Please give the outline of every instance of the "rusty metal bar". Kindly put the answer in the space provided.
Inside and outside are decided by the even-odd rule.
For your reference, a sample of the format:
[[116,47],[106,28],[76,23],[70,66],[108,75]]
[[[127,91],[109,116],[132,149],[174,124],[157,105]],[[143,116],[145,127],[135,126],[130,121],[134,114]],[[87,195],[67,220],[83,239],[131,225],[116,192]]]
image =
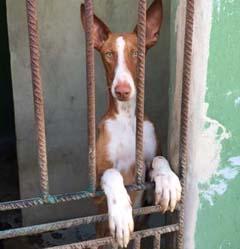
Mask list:
[[44,204],[44,200],[40,197],[36,198],[29,199],[21,200],[20,200],[4,202],[0,203],[0,211],[5,211],[19,209],[29,208],[37,206],[42,205]]
[[37,138],[38,156],[38,160],[40,171],[40,183],[41,191],[43,198],[47,198],[49,193],[48,176],[47,160],[46,145],[45,122],[44,107],[44,103],[42,87],[42,83],[40,65],[40,57],[38,25],[37,12],[37,0],[26,0],[27,15],[28,23],[29,42],[31,63],[32,77],[33,88],[34,108],[35,120],[36,124]]
[[111,243],[112,249],[119,249],[118,243],[115,241],[114,241]]
[[[55,195],[48,195],[48,199],[44,199],[40,197],[29,199],[20,200],[4,202],[0,203],[0,211],[14,210],[17,209],[29,208],[41,205],[48,204],[54,204],[71,201],[74,201],[82,199],[90,198],[98,196],[102,196],[104,194],[103,191],[97,191],[94,193],[86,191],[83,191],[75,193],[70,193]],[[126,186],[126,187],[129,192],[134,191],[144,190],[153,188],[154,184],[146,182],[146,183],[139,185],[135,185],[137,184]]]
[[86,61],[87,83],[87,93],[88,115],[88,150],[89,148],[88,155],[89,172],[90,184],[90,191],[95,193],[96,185],[96,119],[95,93],[95,80],[94,63],[95,65],[94,56],[94,49],[93,26],[94,22],[93,15],[93,0],[85,0],[86,35]]
[[138,11],[138,21],[137,30],[138,48],[138,52],[137,75],[137,90],[136,113],[136,119],[137,123],[136,128],[136,167],[137,167],[136,181],[139,185],[144,182],[144,168],[143,145],[143,133],[144,111],[144,92],[145,70],[145,53],[146,47],[145,49],[146,26],[146,9],[147,7],[146,0],[139,0]]
[[[99,239],[86,241],[68,245],[58,246],[46,248],[47,249],[76,249],[91,248],[91,246],[99,246],[110,245],[114,243],[114,239],[111,237],[107,237]],[[178,231],[179,229],[179,225],[177,224],[172,224],[174,225],[165,226],[157,228],[148,229],[140,231],[134,232],[131,237],[132,240],[138,238],[145,238],[151,236],[155,236],[159,234],[164,234]]]
[[[101,222],[106,221],[108,218],[108,214],[103,214],[99,215],[91,216],[79,218],[66,220],[38,225],[31,226],[19,228],[0,231],[0,239],[7,239],[11,238],[24,236],[29,235],[34,235],[46,232],[54,231],[62,229],[66,229],[71,227],[78,226],[83,224],[87,224]],[[137,216],[155,213],[159,213],[160,211],[160,206],[151,206],[149,207],[139,208],[133,210],[133,216]]]
[[134,242],[133,249],[140,249],[141,247],[141,237],[140,236],[136,236],[134,240]]
[[180,149],[180,174],[182,189],[182,195],[180,205],[181,206],[179,214],[179,221],[180,227],[177,238],[177,249],[184,249],[184,207],[186,187],[186,176],[188,164],[188,132],[189,110],[190,89],[191,81],[191,76],[192,54],[192,44],[193,34],[194,12],[194,0],[187,0],[186,15],[185,32],[184,55],[183,75],[182,98],[181,114]]
[[161,247],[161,234],[157,234],[156,236],[155,234],[153,245],[153,249],[160,249]]

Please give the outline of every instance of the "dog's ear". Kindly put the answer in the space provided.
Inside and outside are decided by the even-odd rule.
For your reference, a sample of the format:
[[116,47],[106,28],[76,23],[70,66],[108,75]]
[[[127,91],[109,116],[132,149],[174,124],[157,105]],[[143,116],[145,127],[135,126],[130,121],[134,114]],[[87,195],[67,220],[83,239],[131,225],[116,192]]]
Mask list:
[[[158,39],[161,26],[163,18],[163,11],[162,0],[154,0],[150,7],[148,8],[146,16],[146,48],[148,49],[155,45]],[[137,25],[133,31],[137,33]]]
[[[110,31],[108,27],[95,15],[94,16],[94,25],[93,29],[94,41],[94,46],[97,50],[101,50],[102,44],[103,46],[104,41],[106,41],[109,35]],[[84,4],[81,4],[81,19],[84,30],[86,30],[86,23],[85,12],[85,8]]]

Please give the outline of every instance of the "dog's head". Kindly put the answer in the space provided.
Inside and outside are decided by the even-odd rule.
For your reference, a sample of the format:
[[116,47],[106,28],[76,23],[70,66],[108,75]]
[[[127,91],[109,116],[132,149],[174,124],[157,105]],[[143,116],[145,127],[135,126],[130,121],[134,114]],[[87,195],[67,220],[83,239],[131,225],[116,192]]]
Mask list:
[[[137,29],[136,27],[132,33],[113,33],[98,17],[94,15],[94,25],[93,29],[94,43],[94,47],[100,52],[106,71],[109,87],[111,89],[111,93],[114,98],[120,101],[128,101],[136,96],[136,80],[137,58],[138,54],[137,47]],[[154,0],[152,4],[147,11],[146,26],[146,51],[150,48],[155,45],[158,39],[160,29],[162,21],[162,0]],[[81,18],[84,29],[85,29],[85,8],[83,4],[81,6]]]

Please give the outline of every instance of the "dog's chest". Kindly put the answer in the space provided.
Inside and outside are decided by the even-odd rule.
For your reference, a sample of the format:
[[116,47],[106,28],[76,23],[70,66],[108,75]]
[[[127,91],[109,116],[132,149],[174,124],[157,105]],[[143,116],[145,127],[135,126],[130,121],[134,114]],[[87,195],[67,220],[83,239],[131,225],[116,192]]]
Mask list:
[[134,164],[135,160],[135,136],[136,124],[135,119],[130,118],[125,115],[117,115],[115,119],[109,120],[107,122],[107,127],[110,139],[108,146],[108,155],[110,160],[114,163],[114,167],[121,171],[122,170],[128,170],[129,167]]
[[[130,118],[128,115],[117,115],[115,119],[107,120],[107,128],[110,139],[107,147],[107,151],[109,159],[113,162],[114,167],[120,171],[127,170],[135,164],[136,139],[136,120],[135,116]],[[151,161],[156,153],[156,141],[154,128],[152,124],[148,121],[144,121],[144,159],[147,161]]]

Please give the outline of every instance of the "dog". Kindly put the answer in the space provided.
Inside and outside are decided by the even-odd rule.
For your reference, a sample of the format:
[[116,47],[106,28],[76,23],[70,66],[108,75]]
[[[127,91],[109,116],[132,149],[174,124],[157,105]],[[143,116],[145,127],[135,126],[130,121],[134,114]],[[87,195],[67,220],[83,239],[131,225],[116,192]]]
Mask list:
[[[108,92],[108,107],[98,126],[98,133],[96,145],[96,157],[97,185],[102,187],[106,197],[96,198],[95,200],[100,213],[108,211],[109,219],[108,223],[99,224],[96,228],[97,237],[106,236],[110,232],[117,242],[120,247],[127,247],[130,239],[130,235],[134,229],[134,222],[132,212],[132,203],[136,208],[143,197],[135,192],[127,193],[125,185],[135,184],[136,162],[135,164],[136,118],[136,93],[137,71],[137,59],[138,55],[137,46],[137,27],[130,33],[114,33],[94,14],[94,25],[93,29],[94,47],[100,54],[105,68]],[[155,204],[160,206],[163,213],[169,210],[173,211],[181,197],[181,187],[179,179],[171,169],[167,160],[161,156],[158,150],[158,142],[155,130],[154,125],[145,115],[143,126],[144,133],[143,138],[144,150],[145,174],[151,178],[155,183]],[[163,11],[162,0],[155,0],[147,10],[146,23],[146,52],[155,45],[158,39],[163,16],[162,11]],[[81,6],[81,19],[84,30],[85,28],[85,8],[83,4]]]

